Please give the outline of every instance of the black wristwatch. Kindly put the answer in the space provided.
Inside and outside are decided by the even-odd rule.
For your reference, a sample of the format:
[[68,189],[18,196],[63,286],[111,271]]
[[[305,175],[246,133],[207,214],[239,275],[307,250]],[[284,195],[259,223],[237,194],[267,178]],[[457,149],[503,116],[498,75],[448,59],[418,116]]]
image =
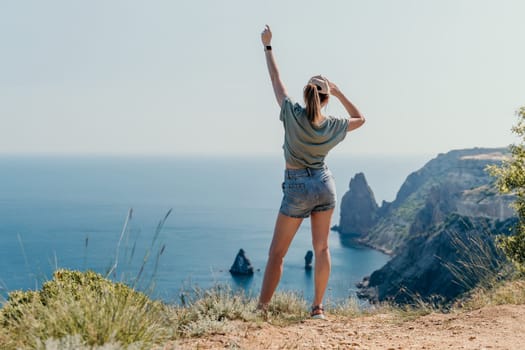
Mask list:
[[265,45],[265,51],[271,51],[272,50],[272,46],[271,45],[267,45],[266,47]]

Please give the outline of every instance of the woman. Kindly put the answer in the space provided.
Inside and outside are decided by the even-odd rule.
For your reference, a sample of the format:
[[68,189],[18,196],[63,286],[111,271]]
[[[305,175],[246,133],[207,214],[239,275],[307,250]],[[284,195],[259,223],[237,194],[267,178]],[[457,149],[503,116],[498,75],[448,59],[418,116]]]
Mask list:
[[[331,217],[335,208],[336,196],[334,179],[324,162],[325,157],[330,150],[345,138],[346,133],[363,125],[365,119],[356,107],[339,89],[335,84],[320,76],[313,76],[303,90],[305,108],[292,102],[280,77],[271,46],[272,32],[267,24],[261,36],[264,47],[267,65],[276,99],[281,108],[280,117],[285,129],[285,135],[283,148],[286,166],[283,190],[284,195],[276,222],[260,295],[258,309],[266,310],[281,277],[284,257],[293,238],[304,218],[311,216],[312,242],[315,255],[315,267],[314,274],[315,292],[311,313],[312,318],[325,318],[322,303],[330,272],[330,256],[328,244]],[[341,119],[323,115],[320,109],[328,103],[331,95],[337,98],[349,114],[349,118]]]

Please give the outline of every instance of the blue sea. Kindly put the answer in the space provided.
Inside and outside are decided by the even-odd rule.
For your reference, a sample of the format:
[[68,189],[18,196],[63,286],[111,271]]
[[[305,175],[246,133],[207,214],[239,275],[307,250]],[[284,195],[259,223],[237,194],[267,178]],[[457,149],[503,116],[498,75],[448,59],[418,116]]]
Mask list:
[[[37,289],[59,268],[92,270],[105,274],[112,268],[111,278],[128,283],[168,302],[177,302],[182,294],[197,288],[208,288],[218,284],[228,284],[234,289],[244,289],[248,294],[257,295],[260,287],[268,250],[282,194],[283,161],[280,156],[243,157],[181,156],[39,156],[2,155],[0,159],[0,295],[5,298],[9,291],[20,289]],[[357,172],[364,172],[378,202],[394,199],[397,191],[408,174],[418,169],[428,160],[428,156],[335,156],[326,160],[336,179],[339,201],[347,190],[350,179]],[[354,245],[331,231],[332,272],[326,296],[327,300],[338,301],[355,295],[355,283],[387,262],[389,257],[377,251]],[[304,256],[311,247],[310,223],[305,219],[285,258],[284,273],[278,289],[298,291],[310,300],[313,294],[313,274],[304,271]],[[256,271],[252,278],[233,278],[228,271],[240,247],[244,249]],[[337,207],[332,224],[337,224],[340,218]],[[172,209],[162,226],[158,226],[170,209]]]

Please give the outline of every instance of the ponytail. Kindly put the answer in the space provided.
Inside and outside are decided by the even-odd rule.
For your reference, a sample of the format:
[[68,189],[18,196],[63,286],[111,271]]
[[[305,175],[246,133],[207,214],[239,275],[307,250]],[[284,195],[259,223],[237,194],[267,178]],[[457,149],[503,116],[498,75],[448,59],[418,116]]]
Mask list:
[[311,84],[307,84],[304,89],[303,95],[306,107],[306,113],[308,120],[312,123],[317,117],[321,115],[321,103],[325,101],[329,96],[326,94],[319,93],[317,85]]

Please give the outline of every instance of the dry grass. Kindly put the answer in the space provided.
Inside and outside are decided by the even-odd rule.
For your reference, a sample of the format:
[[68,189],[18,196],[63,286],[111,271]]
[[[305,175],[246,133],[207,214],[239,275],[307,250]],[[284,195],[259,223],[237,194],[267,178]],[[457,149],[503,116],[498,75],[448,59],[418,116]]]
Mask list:
[[475,289],[466,297],[462,300],[455,302],[455,308],[470,310],[479,309],[486,306],[491,306],[509,304],[518,305],[525,304],[525,279],[516,279],[516,280],[500,282],[490,288],[483,287],[479,287]]
[[380,309],[376,307],[364,308],[362,307],[359,302],[356,298],[352,297],[353,298],[349,298],[343,302],[340,302],[336,304],[330,304],[326,306],[327,312],[334,315],[346,317],[356,317],[361,316],[365,314],[370,314],[378,311]]
[[190,337],[216,333],[226,332],[229,326],[227,321],[232,320],[253,321],[257,318],[254,312],[256,303],[252,300],[249,300],[243,293],[234,293],[229,287],[221,286],[217,286],[208,290],[196,290],[193,295],[190,301],[186,301],[186,305],[182,306],[173,307],[170,314],[172,324],[174,328],[174,336],[179,337]]

